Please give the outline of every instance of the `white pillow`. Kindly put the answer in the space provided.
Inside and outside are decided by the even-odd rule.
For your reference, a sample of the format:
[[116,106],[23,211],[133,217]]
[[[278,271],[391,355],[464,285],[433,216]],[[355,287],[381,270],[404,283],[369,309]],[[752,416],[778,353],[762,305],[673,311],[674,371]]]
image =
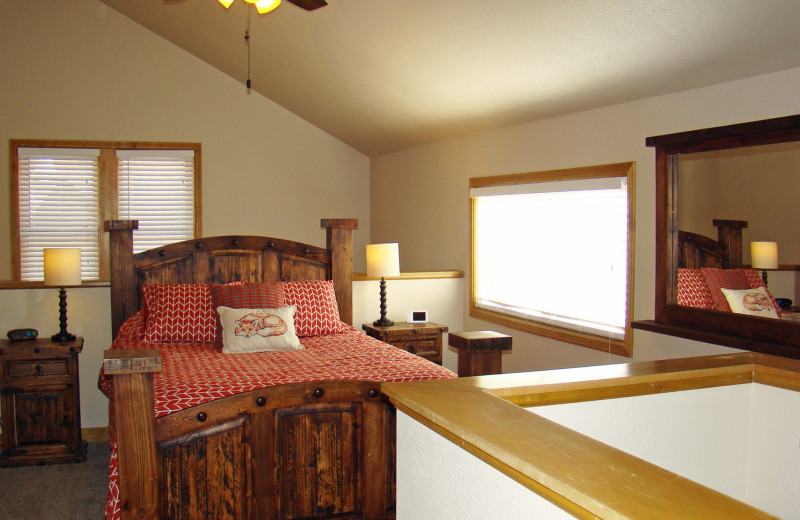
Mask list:
[[766,288],[762,287],[757,288],[737,290],[723,288],[721,289],[734,313],[744,314],[778,319],[779,317],[772,303],[772,298]]
[[234,309],[223,306],[217,307],[222,328],[223,353],[237,353],[271,351],[299,350],[303,349],[295,330],[294,322],[295,306],[292,305],[275,309]]

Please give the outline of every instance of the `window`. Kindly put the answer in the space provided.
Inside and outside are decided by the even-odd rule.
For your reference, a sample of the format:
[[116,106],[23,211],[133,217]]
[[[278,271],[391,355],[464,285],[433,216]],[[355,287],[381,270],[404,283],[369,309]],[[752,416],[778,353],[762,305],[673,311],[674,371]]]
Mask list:
[[103,221],[109,219],[131,219],[139,221],[139,229],[134,232],[134,250],[138,252],[171,242],[193,238],[200,235],[199,189],[200,185],[200,145],[191,143],[141,143],[13,140],[11,144],[14,168],[12,196],[13,260],[15,280],[43,280],[43,263],[42,250],[47,247],[81,247],[82,279],[87,280],[108,278],[107,249]]
[[630,310],[632,303],[633,227],[634,163],[621,163],[612,165],[469,179],[472,210],[472,289],[470,311],[471,316],[555,339],[627,356],[631,356]]

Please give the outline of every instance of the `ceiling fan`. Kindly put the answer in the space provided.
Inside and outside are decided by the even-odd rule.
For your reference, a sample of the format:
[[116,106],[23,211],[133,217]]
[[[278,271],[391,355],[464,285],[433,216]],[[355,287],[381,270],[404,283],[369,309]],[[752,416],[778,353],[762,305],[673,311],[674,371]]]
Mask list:
[[[280,5],[281,0],[243,0],[249,4],[254,5],[259,14],[264,14],[273,10]],[[251,87],[250,70],[250,8],[247,11],[247,20],[244,38],[247,49],[247,75],[246,86],[249,92]],[[307,11],[311,11],[327,5],[327,0],[286,0],[289,2]],[[227,9],[233,4],[234,0],[217,0]]]
[[[281,0],[245,0],[247,3],[254,4],[259,14],[264,14],[274,9],[280,5]],[[305,10],[310,11],[323,7],[327,4],[326,0],[286,0],[289,2]],[[234,0],[218,0],[226,9],[232,4]]]

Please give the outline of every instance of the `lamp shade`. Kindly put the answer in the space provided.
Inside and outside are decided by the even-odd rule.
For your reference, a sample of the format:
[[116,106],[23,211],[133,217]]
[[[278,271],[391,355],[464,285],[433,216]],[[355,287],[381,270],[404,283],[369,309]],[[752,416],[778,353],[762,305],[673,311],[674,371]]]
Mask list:
[[385,243],[383,244],[368,244],[366,247],[367,271],[367,276],[373,278],[399,276],[400,272],[399,259],[399,248],[398,243]]
[[751,259],[752,267],[758,269],[774,269],[778,268],[778,257],[777,242],[751,242]]
[[44,256],[44,284],[50,286],[60,286],[81,285],[81,265],[80,248],[47,248],[43,250]]

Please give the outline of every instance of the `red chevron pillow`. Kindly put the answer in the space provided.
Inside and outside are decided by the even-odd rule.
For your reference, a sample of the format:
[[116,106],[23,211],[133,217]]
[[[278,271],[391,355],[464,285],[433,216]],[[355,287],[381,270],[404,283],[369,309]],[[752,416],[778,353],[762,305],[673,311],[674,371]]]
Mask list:
[[704,278],[699,268],[679,268],[677,276],[677,301],[678,305],[687,306],[698,308],[711,310],[715,309],[714,301]]
[[311,281],[285,282],[281,283],[285,301],[283,305],[294,305],[298,308],[294,318],[297,335],[301,337],[325,335],[345,332],[349,328],[340,319],[333,283],[330,279],[323,281]]
[[142,287],[144,305],[147,312],[144,341],[151,343],[213,343],[216,331],[216,319],[212,309],[209,285],[205,284],[150,284]]
[[715,309],[721,311],[732,312],[731,308],[725,296],[721,290],[723,288],[735,290],[750,289],[749,282],[742,269],[728,269],[702,268],[702,273],[711,294],[714,304]]
[[247,308],[252,309],[276,309],[284,306],[284,297],[281,282],[245,283],[236,283],[221,285],[216,284],[211,286],[211,303],[216,324],[216,333],[214,343],[219,348],[223,348],[223,327],[217,310],[220,306],[235,309]]

